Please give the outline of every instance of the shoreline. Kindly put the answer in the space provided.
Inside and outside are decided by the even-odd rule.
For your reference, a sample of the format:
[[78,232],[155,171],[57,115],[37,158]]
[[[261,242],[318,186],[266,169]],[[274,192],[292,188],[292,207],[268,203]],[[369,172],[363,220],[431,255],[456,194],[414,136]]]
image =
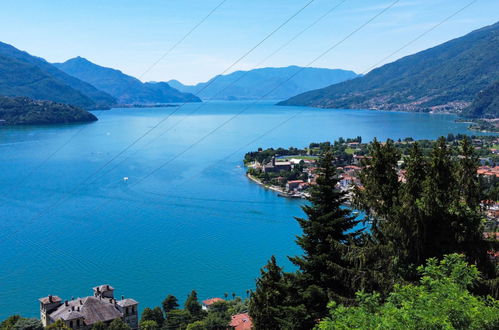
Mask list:
[[303,197],[299,196],[291,195],[281,188],[277,186],[271,185],[266,185],[256,178],[248,173],[245,173],[246,177],[253,182],[265,188],[266,189],[273,191],[277,193],[279,197],[283,197],[291,199],[304,199]]

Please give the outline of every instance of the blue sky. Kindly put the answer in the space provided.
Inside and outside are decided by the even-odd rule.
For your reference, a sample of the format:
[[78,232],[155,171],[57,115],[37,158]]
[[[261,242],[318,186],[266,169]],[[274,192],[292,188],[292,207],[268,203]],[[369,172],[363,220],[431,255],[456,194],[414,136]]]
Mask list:
[[[115,68],[144,80],[166,81],[170,79],[177,79],[185,83],[193,83],[207,80],[222,71],[310,0],[228,0],[197,30],[149,72],[143,76],[144,71],[162,56],[167,50],[222,0],[99,0],[62,1],[17,0],[2,2],[0,13],[1,41],[53,62],[60,62],[76,56],[82,56],[98,64]],[[394,7],[315,64],[317,67],[340,68],[363,72],[413,38],[469,2],[464,0],[401,0]],[[347,0],[326,18],[261,66],[304,65],[330,46],[341,39],[389,4],[391,0]],[[499,0],[478,0],[472,6],[386,62],[433,46],[499,20]],[[341,0],[315,0],[308,8],[233,69],[251,69],[263,59]]]

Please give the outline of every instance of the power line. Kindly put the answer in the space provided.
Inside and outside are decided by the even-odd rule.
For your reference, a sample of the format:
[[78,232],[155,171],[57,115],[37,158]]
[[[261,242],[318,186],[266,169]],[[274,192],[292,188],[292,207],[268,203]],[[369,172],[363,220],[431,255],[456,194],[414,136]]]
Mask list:
[[[322,20],[329,15],[347,0],[344,0],[335,5],[314,21],[309,25],[303,29],[297,34],[283,44],[272,53],[266,57],[253,67],[255,69],[259,67],[269,59],[287,46],[308,30],[314,26]],[[246,71],[236,79],[215,94],[215,96],[219,95],[226,90],[234,85],[248,75],[251,71]],[[149,144],[158,139],[176,127],[181,123],[189,117],[186,116],[165,130],[151,141],[150,140]],[[93,180],[92,182],[102,177],[111,172],[120,165],[136,154],[131,154],[120,161],[101,175]],[[189,113],[189,116],[195,113],[205,106],[207,103],[203,103]],[[199,91],[201,92],[209,86],[205,86]],[[169,117],[176,112],[174,112],[168,116]],[[210,80],[209,84],[213,83]],[[215,79],[219,78],[217,76]],[[196,93],[199,95],[199,92]]]
[[[51,204],[41,212],[30,219],[34,221],[58,206],[63,202],[70,198],[72,193],[76,191],[90,179],[104,169],[108,165],[136,144],[156,128],[160,125],[174,113],[178,111],[179,107],[177,109],[161,120],[141,135],[130,144],[123,149],[92,173],[72,190],[63,198]],[[314,2],[316,0],[309,0],[307,3],[273,30],[266,36],[227,68],[226,68],[222,74],[226,73],[272,36],[276,33],[297,16]],[[181,105],[187,104],[185,103]]]
[[[228,155],[221,159],[216,161],[212,164],[204,168],[201,172],[225,160],[230,158],[245,148],[251,145],[267,135],[273,132],[277,129],[281,127],[304,112],[306,110],[299,110],[292,115],[288,117],[263,133],[237,149]],[[419,35],[381,60],[376,63],[373,67],[375,67],[386,60],[388,58],[394,55],[412,44],[430,32],[434,30],[457,15],[458,14],[466,9],[476,2],[478,0],[474,0],[462,7],[433,26],[429,29]],[[161,195],[165,197],[171,196],[170,195],[164,194],[156,193],[157,195]],[[184,183],[196,177],[197,176],[193,176],[183,182]],[[177,184],[174,189],[182,184]],[[366,71],[372,70],[372,68]]]
[[[304,67],[301,68],[293,74],[289,76],[286,80],[281,82],[276,86],[257,100],[245,107],[240,111],[226,120],[179,153],[151,171],[133,184],[138,185],[175,160],[198,145],[221,128],[244,112],[252,106],[287,82],[292,79],[303,70],[312,65],[337,47],[384,13],[400,1],[401,0],[396,0],[372,17],[369,20],[362,24],[339,41],[335,43],[320,54],[311,61]],[[108,201],[105,201],[94,209],[99,209],[105,205]]]
[[[39,169],[44,165],[57,154],[74,140],[82,131],[88,127],[87,125],[82,125],[75,133],[70,136],[71,137],[59,146],[39,163],[38,165],[34,167],[24,176],[6,192],[1,194],[0,197],[2,197],[10,194],[23,184]],[[189,36],[201,25],[219,9],[227,0],[223,0],[216,6],[204,17],[192,28],[171,47],[163,54],[150,66],[139,76],[139,80],[144,76],[174,50]],[[101,114],[104,110],[100,110],[97,115]]]
[[211,17],[213,13],[219,9],[227,0],[223,0],[214,8],[200,21],[190,30],[180,39],[157,60],[142,73],[138,78],[140,80],[167,56],[175,49],[201,25],[210,17]]
[[426,35],[434,30],[454,17],[472,5],[479,0],[473,0],[453,13],[434,25],[429,29],[425,31],[390,54],[379,61],[368,69],[363,72],[364,75],[391,57],[406,48]]

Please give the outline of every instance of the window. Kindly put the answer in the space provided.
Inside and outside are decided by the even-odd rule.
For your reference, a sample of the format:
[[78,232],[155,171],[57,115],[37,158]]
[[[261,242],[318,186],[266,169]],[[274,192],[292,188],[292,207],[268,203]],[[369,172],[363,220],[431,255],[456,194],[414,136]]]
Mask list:
[[76,320],[76,326],[79,327],[80,325],[80,320],[78,320],[80,319]]
[[72,329],[73,325],[73,321],[70,321],[69,323],[69,327],[71,327]]

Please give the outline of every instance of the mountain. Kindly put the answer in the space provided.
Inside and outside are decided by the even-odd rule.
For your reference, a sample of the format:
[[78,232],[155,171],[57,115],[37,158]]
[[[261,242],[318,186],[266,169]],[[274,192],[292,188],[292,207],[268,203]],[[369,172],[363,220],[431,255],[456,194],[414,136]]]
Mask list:
[[476,118],[486,117],[493,118],[499,118],[499,80],[498,80],[482,91],[478,93],[470,106],[463,111],[463,116],[467,117]]
[[[288,66],[290,67],[272,68],[261,68],[248,71],[237,71],[227,75],[217,76],[206,82],[198,84],[194,86],[186,86],[176,80],[170,80],[168,83],[172,86],[184,92],[190,92],[195,94],[203,99],[223,99],[227,100],[248,99],[257,99],[262,98],[275,100],[288,98],[299,93],[327,86],[336,83],[355,78],[357,74],[351,71],[336,69],[310,68],[303,68],[296,66]],[[287,81],[293,74],[297,74],[293,78]],[[272,90],[281,84],[276,90]]]
[[55,124],[81,122],[87,122],[96,121],[97,119],[94,115],[80,108],[74,106],[48,101],[33,100],[26,97],[10,97],[0,96],[0,124],[15,125]]
[[415,111],[446,111],[459,112],[469,106],[477,93],[499,78],[499,22],[434,47],[400,59],[396,61],[373,70],[362,77],[298,95],[280,103],[280,105],[300,105],[324,108],[354,108]]
[[164,82],[154,82],[142,83],[140,80],[125,74],[118,70],[97,65],[81,57],[77,57],[62,63],[53,63],[54,66],[68,74],[82,80],[115,97],[120,104],[129,104],[138,103],[145,104],[177,102],[200,102],[200,99],[194,95],[187,93],[183,93]]
[[108,108],[116,102],[113,97],[106,93],[98,90],[93,86],[61,71],[43,59],[38,57],[33,56],[10,45],[0,42],[0,95],[11,96],[25,96],[35,99],[48,100],[70,104],[88,109],[103,108]]

